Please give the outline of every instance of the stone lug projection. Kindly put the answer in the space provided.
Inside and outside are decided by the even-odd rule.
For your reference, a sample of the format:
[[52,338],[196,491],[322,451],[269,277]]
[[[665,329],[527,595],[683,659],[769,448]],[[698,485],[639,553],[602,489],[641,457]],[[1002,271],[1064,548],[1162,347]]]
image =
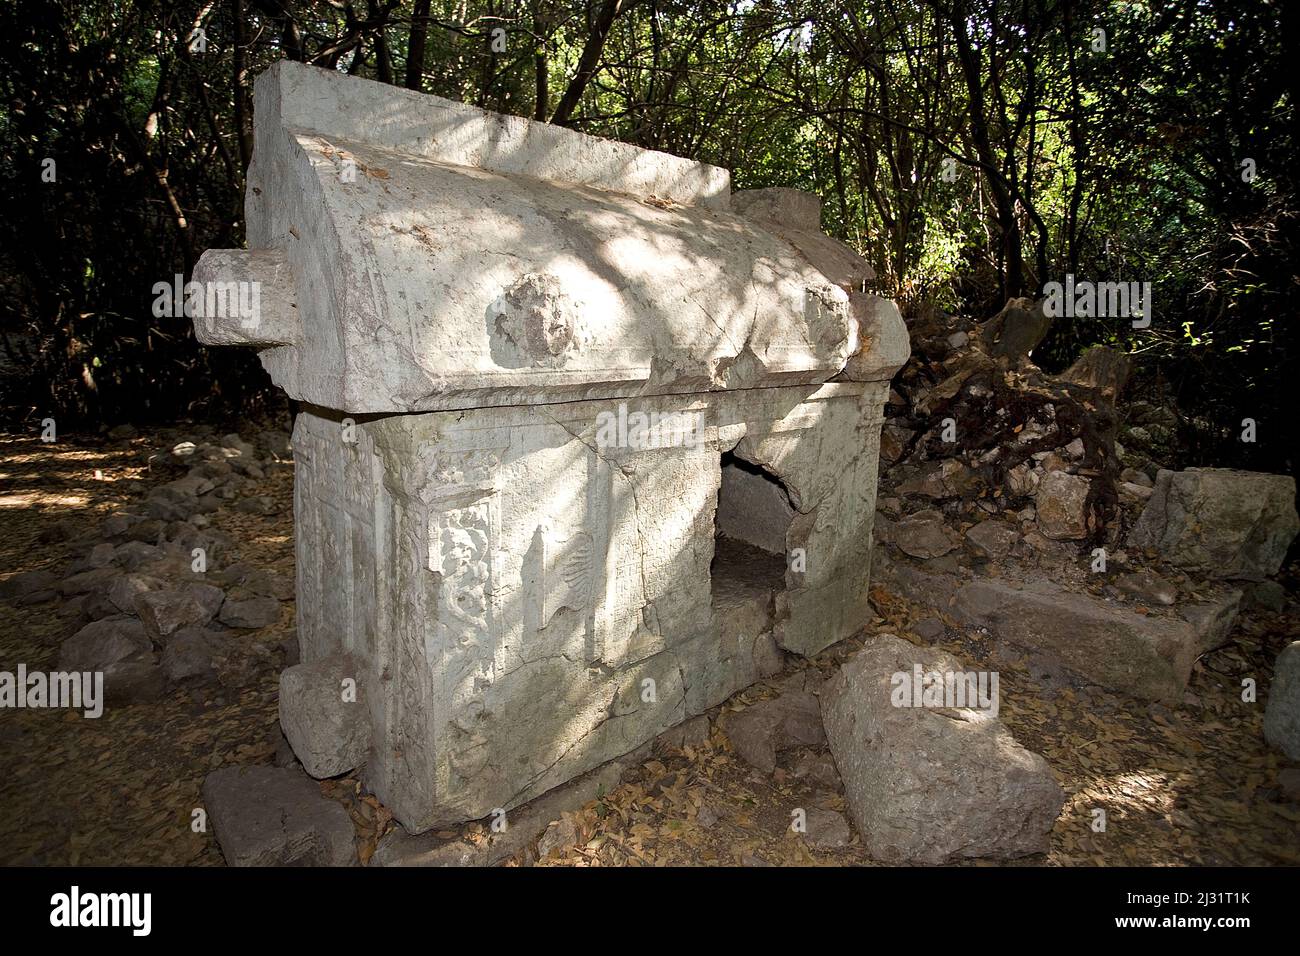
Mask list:
[[[245,197],[249,250],[209,250],[194,273],[211,291],[194,323],[201,342],[255,347],[275,383],[304,405],[294,429],[298,631],[305,674],[281,700],[282,719],[322,774],[355,769],[355,721],[363,722],[365,782],[409,831],[422,831],[511,808],[640,745],[777,669],[781,650],[811,655],[856,631],[865,621],[881,415],[889,380],[908,355],[908,337],[895,304],[862,291],[873,271],[848,247],[820,233],[818,199],[791,189],[731,193],[727,170],[296,63],[279,62],[256,81],[255,149]],[[360,687],[351,712],[309,699],[351,679]]]

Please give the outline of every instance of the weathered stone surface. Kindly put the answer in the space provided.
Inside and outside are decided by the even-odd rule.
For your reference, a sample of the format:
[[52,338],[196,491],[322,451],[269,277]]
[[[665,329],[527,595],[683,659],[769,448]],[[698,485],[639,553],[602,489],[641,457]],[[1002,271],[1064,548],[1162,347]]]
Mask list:
[[1282,751],[1292,760],[1300,760],[1300,640],[1289,644],[1279,655],[1275,663],[1273,677],[1269,688],[1264,721],[1264,734],[1268,743]]
[[221,633],[200,627],[187,627],[175,633],[168,641],[161,655],[161,665],[166,679],[173,683],[195,680],[200,681],[211,679],[216,675],[216,658],[223,655],[225,639]]
[[569,781],[509,813],[505,830],[490,830],[484,838],[474,843],[455,838],[441,838],[432,833],[411,834],[399,826],[381,840],[369,862],[369,866],[434,867],[492,866],[522,850],[553,822],[617,788],[625,774],[649,758],[652,747],[645,745],[634,752],[607,762],[589,772]]
[[876,635],[822,690],[823,719],[854,822],[870,855],[885,862],[938,864],[970,857],[1010,859],[1047,851],[1052,827],[1066,798],[1044,758],[1021,747],[997,719],[982,711],[892,706],[892,676],[899,671],[909,675],[918,662],[925,671],[956,672],[968,670],[956,659],[938,650],[918,648],[892,635]]
[[162,550],[154,545],[150,545],[140,541],[128,541],[117,546],[114,556],[115,563],[128,571],[134,571],[144,565],[157,560],[163,556]]
[[1195,468],[1179,472],[1159,471],[1152,496],[1128,538],[1129,546],[1154,549],[1174,564],[1218,577],[1260,580],[1277,572],[1300,526],[1295,506],[1296,487],[1294,477],[1228,469]]
[[1103,686],[1145,699],[1180,700],[1196,658],[1225,641],[1236,617],[1240,591],[1224,591],[1203,602],[1182,607],[1177,616],[1161,617],[1141,614],[1085,593],[1071,592],[1045,580],[1020,587],[994,580],[975,580],[956,590],[952,614],[963,623],[987,628],[1002,639],[1023,648],[1051,653],[1073,671]]
[[1017,529],[1007,522],[995,519],[988,519],[974,525],[966,531],[965,536],[977,553],[989,558],[997,559],[1007,556],[1021,538]]
[[1165,606],[1172,606],[1177,599],[1179,589],[1170,582],[1154,572],[1143,571],[1123,574],[1116,579],[1116,587],[1122,592],[1138,600]]
[[322,796],[317,784],[297,770],[257,766],[222,768],[205,777],[201,793],[215,837],[229,866],[350,866],[356,862],[355,832],[344,806]]
[[102,618],[87,625],[61,644],[58,669],[65,671],[99,671],[118,663],[153,662],[152,644],[143,626],[139,621],[123,616]]
[[1028,298],[1017,298],[1009,301],[1000,312],[983,326],[982,335],[991,356],[1008,359],[1013,364],[1022,358],[1027,357],[1046,335],[1053,321],[1044,311],[1042,304]]
[[125,574],[113,581],[108,590],[107,597],[117,610],[125,614],[136,614],[136,601],[139,596],[149,591],[164,589],[164,582],[159,579],[139,574]]
[[59,583],[58,588],[59,592],[66,596],[74,596],[88,593],[108,587],[120,572],[110,567],[104,567],[87,570],[68,576]]
[[785,490],[773,479],[753,469],[748,469],[732,463],[723,467],[716,522],[720,532],[734,539],[746,542],[771,553],[786,555],[786,538],[795,510]]
[[[356,657],[372,745],[365,782],[412,833],[518,806],[697,715],[779,666],[782,650],[810,655],[857,631],[866,619],[880,416],[891,375],[907,357],[907,334],[894,305],[859,291],[871,269],[851,249],[819,233],[815,200],[786,192],[738,196],[732,212],[726,171],[284,62],[257,80],[255,149],[248,177],[248,251],[209,251],[194,270],[198,282],[256,280],[268,290],[256,315],[204,313],[194,323],[201,341],[253,345],[276,383],[309,406],[298,415],[294,431],[297,625],[306,666],[343,652]],[[721,458],[729,453],[782,488],[785,504],[767,512],[734,503]],[[733,537],[770,549],[777,563],[765,581],[739,580],[724,542]],[[233,493],[234,474],[205,494],[198,483],[160,493],[158,501],[184,508]],[[235,627],[269,624],[279,611],[248,617],[246,596],[232,586],[218,619]],[[653,422],[667,418],[692,427],[665,436]],[[235,472],[250,452],[229,441]],[[190,457],[214,460],[205,446]]]
[[935,558],[959,548],[960,539],[947,525],[941,513],[932,509],[912,514],[893,524],[891,532],[891,542],[908,555],[923,559]]
[[295,754],[308,774],[317,778],[333,777],[353,770],[364,762],[370,743],[370,727],[362,684],[364,669],[358,660],[349,655],[340,654],[284,669],[280,679],[279,704],[280,724]]
[[796,691],[755,703],[737,714],[729,714],[724,729],[736,752],[750,764],[768,773],[775,769],[777,754],[781,750],[797,746],[818,746],[826,741],[821,724],[819,701],[811,693]]
[[965,465],[954,459],[945,459],[940,462],[926,464],[918,475],[900,484],[897,489],[900,494],[921,496],[935,499],[939,499],[963,495],[975,486],[976,478],[973,472]]
[[280,602],[271,597],[252,597],[245,600],[227,599],[221,607],[219,618],[220,622],[231,627],[247,629],[259,628],[271,625],[278,621],[280,613]]
[[834,849],[846,846],[852,841],[852,834],[847,820],[842,813],[814,807],[806,810],[806,831],[802,836],[809,845],[819,849]]
[[211,620],[221,603],[222,593],[219,589],[200,585],[193,585],[185,587],[154,590],[144,590],[137,593],[134,600],[134,609],[150,634],[156,638],[168,636],[183,627],[204,624]]
[[105,698],[112,703],[131,703],[158,699],[164,689],[163,670],[158,666],[148,634],[140,621],[124,616],[102,618],[89,624],[62,643],[58,664],[59,671],[103,672]]
[[797,779],[807,779],[820,786],[836,793],[842,792],[843,784],[831,755],[827,753],[816,753],[806,752],[796,763],[792,770],[793,776]]
[[1042,534],[1054,540],[1075,540],[1087,537],[1086,500],[1091,483],[1085,478],[1060,471],[1053,471],[1046,474],[1040,481],[1034,494],[1038,527]]
[[[467,106],[284,61],[261,75],[255,86],[256,148],[249,174],[248,232],[253,251],[211,250],[195,269],[196,282],[257,281],[277,292],[261,303],[257,320],[199,316],[195,330],[205,343],[259,345],[271,376],[296,399],[353,412],[397,412],[518,402],[540,369],[581,373],[570,396],[646,394],[714,387],[820,382],[841,371],[859,345],[856,320],[841,276],[871,272],[850,250],[813,230],[817,247],[803,242],[804,232],[779,235],[729,211],[726,171],[516,118],[490,116]],[[359,288],[335,279],[374,265],[351,256],[361,247],[380,250],[383,279]],[[378,314],[407,330],[376,347],[370,329]],[[357,123],[358,115],[403,115],[416,125]],[[499,238],[526,222],[529,238],[504,248]],[[687,318],[701,309],[716,317],[717,327]],[[516,320],[535,317],[537,333],[516,329]],[[303,241],[277,245],[292,224]],[[340,187],[345,162],[362,172]],[[336,336],[317,335],[313,322],[339,330]],[[440,199],[391,204],[397,195]],[[324,246],[316,237],[337,233],[344,240]],[[357,203],[375,208],[375,216],[356,216]],[[541,250],[566,247],[570,254],[558,259]],[[457,128],[445,137],[430,132],[447,124]],[[286,265],[267,259],[274,246]],[[501,149],[503,135],[515,145],[508,154]],[[685,176],[698,186],[674,188]],[[340,249],[347,262],[328,261]],[[592,162],[600,154],[616,165]]]

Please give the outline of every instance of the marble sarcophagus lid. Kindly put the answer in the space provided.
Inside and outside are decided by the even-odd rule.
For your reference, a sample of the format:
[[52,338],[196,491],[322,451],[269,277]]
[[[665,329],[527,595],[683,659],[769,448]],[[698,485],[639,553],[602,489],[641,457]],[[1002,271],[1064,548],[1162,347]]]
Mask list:
[[[895,305],[863,291],[873,272],[850,248],[821,234],[817,198],[789,189],[732,192],[727,170],[286,61],[259,77],[255,89],[255,149],[245,198],[249,250],[208,250],[194,279],[231,290],[246,282],[258,291],[252,312],[209,308],[193,321],[203,343],[255,347],[275,383],[301,404],[294,431],[297,624],[303,662],[281,678],[281,723],[308,771],[323,777],[354,770],[411,832],[506,810],[638,746],[779,668],[783,653],[814,654],[865,624],[881,413],[890,378],[908,355],[907,335]],[[335,700],[350,677],[359,693]]]

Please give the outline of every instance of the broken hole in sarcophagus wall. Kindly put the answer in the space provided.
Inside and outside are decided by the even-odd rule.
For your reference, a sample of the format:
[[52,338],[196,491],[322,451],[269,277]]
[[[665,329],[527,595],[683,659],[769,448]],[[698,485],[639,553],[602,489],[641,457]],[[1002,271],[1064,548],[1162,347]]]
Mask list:
[[769,627],[775,611],[775,595],[786,587],[787,539],[795,510],[787,489],[777,478],[760,466],[745,461],[731,452],[723,452],[720,462],[721,477],[715,519],[715,552],[710,571],[715,606],[735,601],[753,604],[766,610]]

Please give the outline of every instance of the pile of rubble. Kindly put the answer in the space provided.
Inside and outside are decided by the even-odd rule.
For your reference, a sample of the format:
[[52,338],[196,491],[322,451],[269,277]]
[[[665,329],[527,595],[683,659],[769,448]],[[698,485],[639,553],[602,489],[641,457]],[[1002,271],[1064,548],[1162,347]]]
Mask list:
[[[57,666],[61,672],[102,672],[107,702],[124,704],[155,700],[176,687],[191,688],[213,682],[229,683],[242,669],[258,665],[232,636],[279,622],[285,603],[294,597],[294,583],[284,576],[237,562],[221,567],[222,557],[232,549],[229,537],[211,526],[211,515],[223,506],[256,514],[271,514],[277,507],[269,496],[248,494],[269,468],[291,468],[287,434],[270,430],[260,435],[261,451],[235,433],[201,445],[187,440],[153,457],[152,470],[178,477],[153,486],[137,510],[107,516],[96,532],[66,541],[71,552],[81,554],[60,571],[40,570],[18,573],[0,583],[0,597],[25,607],[57,602],[58,613],[69,618],[74,632],[62,643]],[[46,544],[66,537],[66,524],[49,528]],[[296,646],[285,651],[296,657]]]

